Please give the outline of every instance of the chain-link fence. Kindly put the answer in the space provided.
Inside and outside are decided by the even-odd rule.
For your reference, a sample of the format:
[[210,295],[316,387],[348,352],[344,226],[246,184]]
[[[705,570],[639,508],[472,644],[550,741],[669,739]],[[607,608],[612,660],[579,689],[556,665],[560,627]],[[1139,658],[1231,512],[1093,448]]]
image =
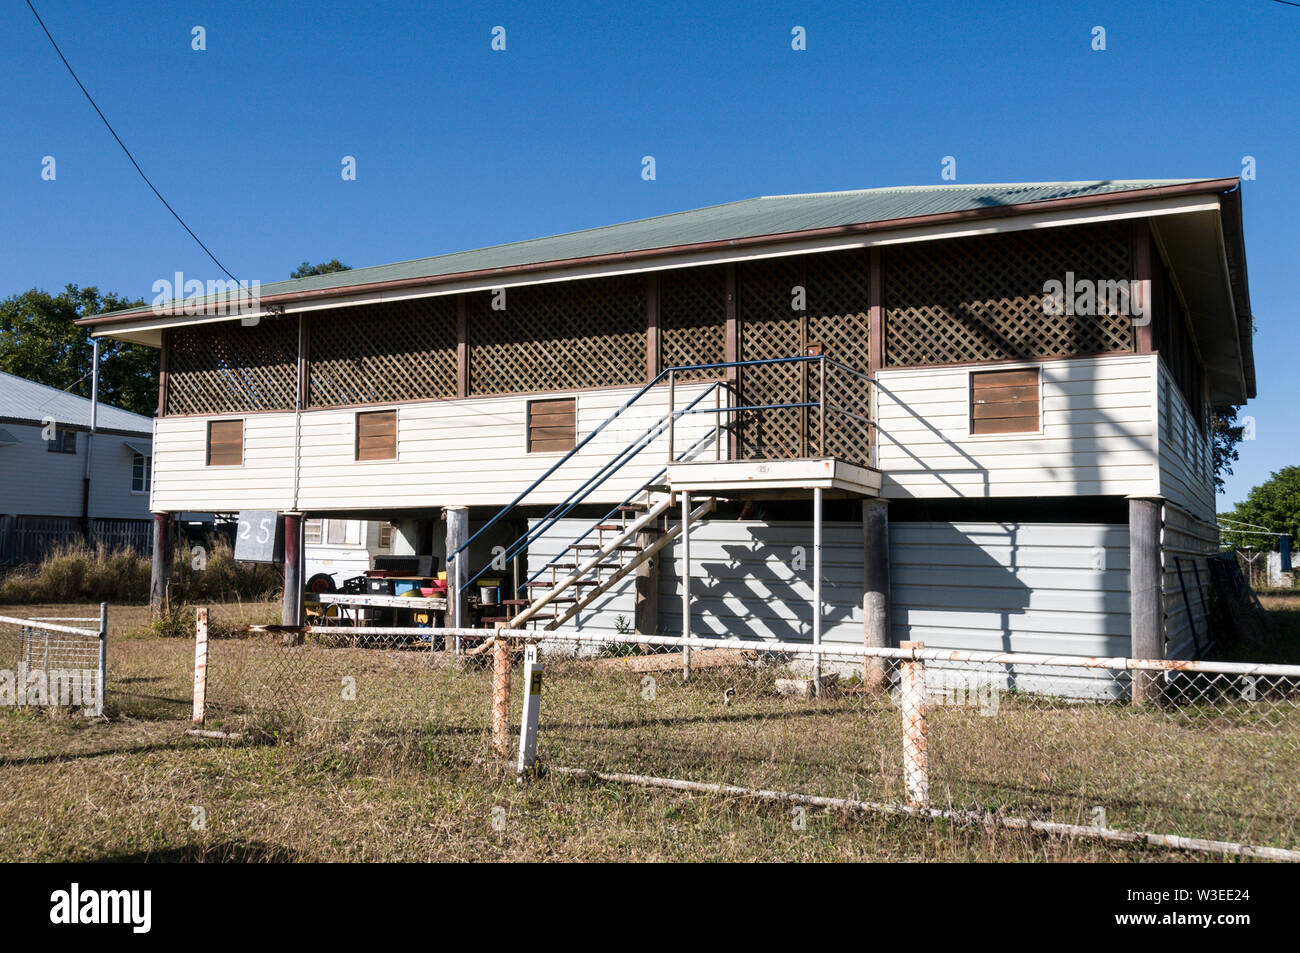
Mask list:
[[487,630],[462,630],[460,652],[446,630],[341,628],[257,632],[212,642],[208,659],[208,720],[230,731],[327,733],[348,744],[365,735],[416,735],[430,757],[499,762],[519,748],[523,647],[535,644],[545,672],[536,742],[540,769],[584,773],[649,785],[738,791],[763,796],[800,795],[863,806],[1100,836],[1122,830],[1207,840],[1300,849],[1300,667],[1238,663],[1154,661],[942,651],[909,644],[893,649],[647,637],[501,631],[501,652]]
[[[100,715],[104,708],[106,624],[102,614],[92,618],[28,618],[0,616],[0,706],[23,708],[77,708],[88,715]],[[82,627],[93,623],[94,628]],[[71,622],[83,623],[74,627]]]

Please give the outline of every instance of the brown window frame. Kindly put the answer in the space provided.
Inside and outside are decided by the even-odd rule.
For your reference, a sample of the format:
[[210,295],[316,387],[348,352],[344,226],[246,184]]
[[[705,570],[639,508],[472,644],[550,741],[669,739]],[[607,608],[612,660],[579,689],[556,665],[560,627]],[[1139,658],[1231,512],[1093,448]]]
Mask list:
[[[391,409],[356,412],[355,419],[354,459],[358,462],[397,460],[397,443],[398,413],[395,408]],[[368,432],[363,435],[363,418],[368,429],[376,421],[391,420],[391,434],[387,433],[389,428],[385,427],[383,432],[378,433]],[[377,445],[363,448],[362,443],[363,439],[374,442],[380,438],[391,438],[391,444]]]
[[[1042,366],[1038,365],[970,370],[969,375],[969,393],[968,432],[971,437],[994,437],[1042,434]],[[993,395],[1004,399],[995,401],[979,396],[979,379],[993,383],[983,386],[1001,392]],[[991,408],[991,404],[1005,404],[992,414],[977,414],[977,408]],[[1012,412],[1025,409],[1032,405],[1032,415]],[[1019,427],[1015,422],[1024,422]]]
[[[245,456],[245,420],[241,417],[232,419],[208,420],[206,430],[206,444],[205,465],[209,467],[231,467],[243,465]],[[213,443],[213,428],[219,426],[237,424],[239,428],[239,458],[237,462],[214,462]]]
[[[575,449],[577,441],[577,396],[539,398],[527,401],[525,416],[525,451],[530,454],[537,453],[565,453]],[[535,410],[539,407],[544,407],[542,422],[535,423]],[[534,428],[547,430],[546,436],[535,436]]]

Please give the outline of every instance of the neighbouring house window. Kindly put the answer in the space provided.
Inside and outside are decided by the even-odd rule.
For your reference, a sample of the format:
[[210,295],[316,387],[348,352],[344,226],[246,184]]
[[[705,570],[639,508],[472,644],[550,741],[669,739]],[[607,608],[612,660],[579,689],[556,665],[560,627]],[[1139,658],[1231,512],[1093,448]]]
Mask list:
[[238,466],[243,464],[243,436],[244,424],[243,420],[208,421],[207,432],[207,466]]
[[527,406],[527,452],[559,452],[573,449],[576,442],[576,398],[562,398],[530,401]]
[[360,545],[360,521],[352,520],[330,519],[323,521],[325,525],[324,533],[326,543],[330,545]]
[[65,429],[60,429],[56,427],[53,438],[47,442],[47,452],[76,454],[76,431]]
[[148,493],[151,486],[151,457],[140,453],[133,453],[132,488],[132,492],[139,493]]
[[378,534],[378,548],[386,550],[391,550],[392,531],[392,524],[386,522],[380,524]]
[[322,540],[322,524],[324,521],[320,519],[307,519],[304,524],[304,544],[320,544]]
[[1033,433],[1040,431],[1039,413],[1040,373],[1038,368],[1027,369],[976,371],[971,373],[971,398],[970,431],[971,435],[988,434]]
[[356,414],[356,438],[355,459],[359,461],[366,460],[385,460],[396,459],[397,453],[396,443],[397,437],[397,410],[363,412]]

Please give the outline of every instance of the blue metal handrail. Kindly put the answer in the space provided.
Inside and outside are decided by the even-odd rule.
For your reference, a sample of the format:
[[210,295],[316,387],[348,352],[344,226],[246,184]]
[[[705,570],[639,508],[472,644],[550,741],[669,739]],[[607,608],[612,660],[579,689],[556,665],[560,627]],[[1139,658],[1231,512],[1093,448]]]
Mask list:
[[547,479],[595,437],[656,385],[671,375],[684,371],[699,371],[813,361],[829,361],[857,374],[862,373],[820,354],[782,358],[775,358],[725,362],[696,365],[675,365],[664,369],[620,406],[613,414],[595,428],[554,464],[448,556],[448,563],[463,551],[477,538],[512,510],[538,486]]
[[[615,517],[623,506],[627,505],[664,477],[669,469],[665,465],[636,489],[588,527],[583,533],[572,541],[575,544],[580,543],[594,532],[596,527]],[[520,594],[526,589],[528,584],[534,581],[555,563],[564,554],[561,553],[549,560],[517,587],[516,594]],[[702,445],[716,435],[711,432],[703,434],[677,460],[685,460]],[[528,542],[533,541],[562,517],[549,521],[540,521]]]
[[[447,557],[448,568],[477,539],[519,505],[522,501],[655,386],[666,378],[671,382],[679,372],[694,372],[810,362],[819,362],[822,366],[831,365],[870,382],[875,382],[870,375],[825,355],[801,355],[789,357],[717,362],[692,365],[674,365],[662,370],[550,467],[451,553]],[[652,429],[666,423],[670,432],[678,416],[696,412],[691,408],[721,383],[716,381],[680,412],[672,408]],[[738,407],[716,408],[709,412],[723,412],[794,408],[820,406],[823,401]],[[603,473],[608,476],[609,467],[627,453],[629,446],[618,454],[598,472],[597,476]],[[481,576],[491,567],[491,563],[467,582],[466,587]],[[629,458],[644,449],[647,443],[636,448]],[[570,512],[580,500],[571,504],[565,513]],[[587,488],[594,478],[590,478],[581,490]],[[572,495],[560,507],[565,506],[572,499]],[[584,497],[595,487],[591,485]],[[557,520],[551,519],[548,526]]]
[[[538,525],[508,545],[503,553],[493,561],[510,559],[550,526],[567,515],[628,461],[653,443],[655,439],[667,429],[671,422],[669,414],[665,414],[606,462],[576,490],[569,494],[564,501],[554,506]],[[714,382],[677,414],[687,413],[698,403],[720,386],[720,382]],[[491,562],[468,579],[465,585],[470,586],[492,568]]]

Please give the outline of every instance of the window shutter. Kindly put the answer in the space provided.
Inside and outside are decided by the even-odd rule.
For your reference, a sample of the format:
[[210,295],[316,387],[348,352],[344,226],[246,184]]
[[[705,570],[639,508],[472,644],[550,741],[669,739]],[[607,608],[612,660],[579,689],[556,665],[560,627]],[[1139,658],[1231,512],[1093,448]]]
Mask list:
[[533,400],[528,404],[527,425],[527,452],[561,452],[573,449],[576,443],[576,398]]
[[370,460],[387,460],[396,459],[397,423],[397,411],[393,410],[358,413],[356,423],[356,457],[357,461]]
[[207,466],[237,466],[243,464],[243,432],[244,422],[240,420],[208,421]]
[[970,431],[972,435],[1037,432],[1039,428],[1039,368],[1026,369],[977,371],[971,373],[971,404]]

